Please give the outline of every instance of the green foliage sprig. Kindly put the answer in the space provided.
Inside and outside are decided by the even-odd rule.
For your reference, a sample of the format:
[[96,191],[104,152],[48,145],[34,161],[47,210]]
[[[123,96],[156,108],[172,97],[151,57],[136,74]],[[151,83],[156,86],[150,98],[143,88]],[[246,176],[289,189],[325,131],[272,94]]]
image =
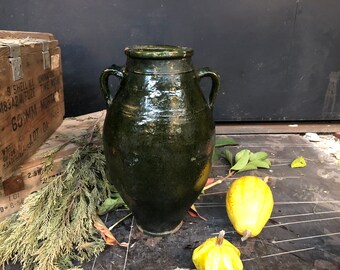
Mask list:
[[251,170],[255,170],[259,168],[269,169],[271,167],[271,163],[266,152],[261,151],[253,153],[249,149],[245,149],[241,150],[234,155],[231,151],[227,149],[223,149],[219,151],[215,150],[224,146],[230,146],[237,145],[237,142],[232,138],[228,138],[224,137],[216,140],[213,156],[213,161],[217,161],[221,157],[225,159],[230,165],[229,173],[227,176],[228,178],[233,175],[233,174]]
[[259,168],[263,168],[268,169],[270,168],[271,164],[270,160],[268,159],[268,155],[267,153],[262,151],[254,153],[247,149],[244,149],[236,153],[235,158],[233,155],[229,150],[225,150],[221,155],[223,157],[228,161],[231,166],[230,170],[233,171],[238,172],[238,173],[251,170],[255,170]]
[[40,190],[27,197],[20,211],[0,223],[0,267],[11,261],[21,263],[24,269],[54,270],[61,269],[68,269],[74,267],[74,261],[83,262],[98,254],[104,249],[105,243],[93,226],[93,219],[97,214],[97,207],[110,197],[111,187],[106,177],[105,162],[102,146],[93,143],[92,139],[99,136],[99,128],[94,128],[90,136],[82,136],[69,141],[78,147],[63,166],[60,174],[50,177],[49,175],[53,167],[53,155],[61,149],[64,145],[53,151],[48,156],[43,169],[43,179],[45,186]]

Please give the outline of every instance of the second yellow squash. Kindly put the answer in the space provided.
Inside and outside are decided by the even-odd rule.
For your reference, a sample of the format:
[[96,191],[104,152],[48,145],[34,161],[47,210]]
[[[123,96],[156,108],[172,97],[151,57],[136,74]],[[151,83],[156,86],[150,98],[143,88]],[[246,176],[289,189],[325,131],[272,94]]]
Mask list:
[[273,209],[274,202],[272,193],[270,188],[265,181],[260,178],[253,176],[243,176],[232,183],[226,195],[226,207],[228,216],[233,226],[238,233],[243,236],[241,239],[243,241],[250,237],[255,237],[260,233],[270,217]]

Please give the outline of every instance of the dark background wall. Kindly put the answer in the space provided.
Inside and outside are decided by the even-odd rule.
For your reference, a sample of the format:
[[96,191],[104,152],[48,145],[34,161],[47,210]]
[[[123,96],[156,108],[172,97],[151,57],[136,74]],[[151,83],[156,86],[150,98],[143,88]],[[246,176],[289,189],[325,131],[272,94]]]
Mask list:
[[[340,119],[340,63],[340,0],[213,0],[209,1],[197,0],[166,1],[158,0],[96,0],[22,1],[16,0],[10,1],[0,0],[0,29],[11,30],[52,32],[59,41],[62,51],[62,57],[66,112],[67,116],[77,115],[104,109],[104,103],[99,91],[98,78],[101,70],[113,63],[121,65],[125,63],[124,47],[135,44],[169,44],[193,47],[195,51],[193,62],[196,68],[208,66],[218,71],[222,79],[222,88],[216,104],[214,117],[216,121],[331,120]],[[203,80],[202,87],[208,92],[209,84],[208,80]],[[112,88],[117,87],[117,81],[111,80]]]

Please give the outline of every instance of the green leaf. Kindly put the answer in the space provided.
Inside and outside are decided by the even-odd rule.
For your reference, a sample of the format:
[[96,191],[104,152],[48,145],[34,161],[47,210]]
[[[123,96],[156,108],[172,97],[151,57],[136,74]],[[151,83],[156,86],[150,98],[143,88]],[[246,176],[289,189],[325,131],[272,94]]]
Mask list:
[[296,158],[291,164],[291,168],[301,168],[306,166],[307,164],[305,160],[302,156],[300,156]]
[[114,209],[118,208],[120,206],[124,205],[124,202],[119,195],[114,196],[116,197],[110,197],[105,200],[98,208],[98,215],[103,215],[113,210]]
[[249,163],[240,170],[238,170],[238,173],[251,170],[256,170],[257,168],[258,167],[253,164]]
[[271,162],[268,158],[263,161],[265,162],[270,166],[271,166]]
[[219,160],[219,154],[217,152],[215,148],[214,147],[212,158],[212,162],[215,162]]
[[250,161],[259,160],[263,160],[267,159],[268,155],[266,152],[265,152],[259,151],[261,152],[257,152],[250,155]]
[[235,161],[237,163],[243,155],[248,155],[248,160],[249,158],[251,153],[250,150],[246,149],[242,150],[237,153],[236,152]]
[[215,147],[219,147],[231,145],[237,145],[237,142],[232,138],[218,138],[215,143]]
[[233,153],[232,155],[231,151],[227,150],[225,150],[224,155],[226,159],[232,167],[234,164],[233,157]]
[[247,164],[253,165],[259,168],[264,168],[269,169],[270,167],[270,165],[266,162],[262,160],[254,160],[250,162]]
[[232,169],[230,170],[238,171],[243,169],[247,164],[249,160],[250,154],[250,150],[244,149],[246,150],[242,150],[236,154],[236,164],[230,168]]

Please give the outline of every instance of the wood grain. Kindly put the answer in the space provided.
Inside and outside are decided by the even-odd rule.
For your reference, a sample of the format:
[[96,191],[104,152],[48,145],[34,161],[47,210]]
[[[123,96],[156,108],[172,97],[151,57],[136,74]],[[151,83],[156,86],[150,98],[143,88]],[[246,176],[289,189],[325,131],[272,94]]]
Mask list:
[[[62,122],[64,115],[64,99],[60,48],[57,46],[58,42],[51,34],[26,32],[4,31],[0,31],[0,79],[0,182],[4,181],[12,176],[17,167],[21,164],[35,152],[57,128]],[[8,46],[2,44],[11,44],[11,43],[20,45],[20,55],[23,78],[16,81],[13,80],[12,67],[10,61],[10,50]],[[43,52],[43,45],[42,41],[48,43],[50,56],[59,61],[53,65],[53,69],[44,67]]]

